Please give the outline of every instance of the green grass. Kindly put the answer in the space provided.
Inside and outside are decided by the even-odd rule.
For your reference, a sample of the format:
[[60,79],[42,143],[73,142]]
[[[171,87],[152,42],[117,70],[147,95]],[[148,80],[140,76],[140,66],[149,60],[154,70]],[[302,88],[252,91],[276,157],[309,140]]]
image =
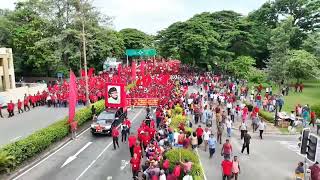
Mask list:
[[[285,103],[283,109],[283,111],[285,111],[289,113],[290,111],[295,110],[295,105],[299,104],[303,105],[308,104],[311,106],[316,104],[320,104],[320,81],[318,80],[309,80],[307,81],[303,81],[304,86],[303,93],[295,93],[294,91],[294,87],[291,87],[290,91],[288,96],[285,96]],[[274,84],[272,85],[273,89],[273,94],[279,94],[280,92],[278,87]],[[251,87],[252,83],[248,84],[251,85],[248,87]],[[292,81],[293,85],[295,81]],[[265,88],[264,88],[263,93],[264,95],[264,92]]]

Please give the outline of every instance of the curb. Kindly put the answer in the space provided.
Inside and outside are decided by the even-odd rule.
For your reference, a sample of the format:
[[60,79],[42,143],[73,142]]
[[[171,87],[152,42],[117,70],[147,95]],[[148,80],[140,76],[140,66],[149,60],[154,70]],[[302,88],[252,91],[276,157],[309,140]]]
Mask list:
[[[41,161],[46,158],[50,155],[55,152],[59,149],[64,146],[71,141],[72,141],[72,138],[69,136],[72,134],[70,134],[63,139],[51,145],[50,145],[52,149],[50,149],[50,146],[48,151],[43,153],[38,156],[33,158],[21,165],[21,168],[19,168],[15,171],[11,173],[7,174],[0,175],[0,180],[4,175],[4,178],[13,179],[20,175]],[[87,130],[90,126],[90,124],[86,124],[80,128],[82,129],[76,133],[78,135],[82,133]],[[90,122],[92,121],[89,121],[86,123]]]
[[[286,133],[276,132],[264,131],[263,134],[274,135],[299,135],[300,133],[299,132],[293,133]],[[239,129],[233,128],[231,129],[234,130],[239,131]],[[258,131],[257,131],[253,132],[258,134]],[[252,131],[249,132],[253,133]]]

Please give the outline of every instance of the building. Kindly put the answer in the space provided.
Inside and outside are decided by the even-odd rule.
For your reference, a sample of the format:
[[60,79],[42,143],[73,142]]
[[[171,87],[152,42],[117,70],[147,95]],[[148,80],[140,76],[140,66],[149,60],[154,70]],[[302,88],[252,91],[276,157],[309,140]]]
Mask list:
[[15,78],[13,60],[12,49],[10,48],[0,48],[0,75],[1,79],[0,84],[0,91],[5,91],[10,89],[14,89],[16,87],[15,84]]

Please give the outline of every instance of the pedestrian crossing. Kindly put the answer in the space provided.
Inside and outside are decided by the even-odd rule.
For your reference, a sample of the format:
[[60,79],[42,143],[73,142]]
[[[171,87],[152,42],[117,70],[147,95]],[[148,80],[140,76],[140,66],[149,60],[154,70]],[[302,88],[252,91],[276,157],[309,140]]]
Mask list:
[[300,149],[297,142],[295,141],[276,141],[278,142],[282,145],[289,149],[290,150],[300,155]]

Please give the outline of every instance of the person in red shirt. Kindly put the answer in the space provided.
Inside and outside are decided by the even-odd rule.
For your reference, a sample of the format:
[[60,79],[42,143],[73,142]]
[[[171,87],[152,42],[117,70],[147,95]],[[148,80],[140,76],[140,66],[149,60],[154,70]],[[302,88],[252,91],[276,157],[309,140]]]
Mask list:
[[133,177],[136,177],[137,176],[140,169],[140,166],[141,160],[138,156],[137,154],[134,154],[130,161],[132,168]]
[[29,104],[29,101],[27,97],[24,99],[24,111],[27,111],[27,108],[29,112],[30,110],[30,108],[28,104]]
[[137,154],[139,158],[143,157],[143,155],[141,147],[139,142],[136,142],[136,143],[133,149],[134,154]]
[[13,104],[12,99],[9,104],[8,102],[7,109],[7,110],[9,114],[8,118],[15,116],[14,115],[14,102]]
[[221,155],[223,155],[225,159],[230,159],[232,152],[232,146],[229,141],[229,139],[226,139],[226,141],[223,145],[222,149],[221,150]]
[[21,110],[21,113],[23,113],[22,106],[22,101],[21,103],[20,99],[18,99],[18,103],[17,104],[18,108],[18,112],[19,114]]
[[136,139],[137,140],[135,135],[134,135],[132,132],[128,138],[129,148],[131,157],[133,157],[134,151],[134,147],[136,143]]
[[145,133],[142,133],[141,139],[143,146],[144,151],[147,147],[151,139],[150,140],[150,136],[148,132],[144,132]]
[[168,171],[170,166],[170,162],[166,157],[165,155],[163,158],[162,170],[163,169],[166,173],[167,175],[168,173]]
[[198,141],[198,146],[200,146],[201,145],[203,140],[202,141],[203,132],[204,132],[202,128],[201,129],[201,125],[200,124],[196,130],[196,133]]
[[311,111],[310,116],[310,121],[309,125],[311,125],[312,124],[314,128],[315,125],[316,115],[314,111]]
[[119,149],[118,136],[119,138],[119,132],[117,128],[115,127],[112,128],[112,132],[113,142],[114,150],[116,150],[116,145],[117,145]]
[[123,123],[128,126],[128,134],[130,134],[131,122],[128,118],[126,118]]
[[232,170],[233,162],[228,159],[224,159],[221,164],[222,168],[222,178],[223,180],[228,179],[226,180],[231,180]]
[[181,167],[179,162],[176,162],[176,165],[173,170],[173,175],[177,178],[179,178],[181,173]]

